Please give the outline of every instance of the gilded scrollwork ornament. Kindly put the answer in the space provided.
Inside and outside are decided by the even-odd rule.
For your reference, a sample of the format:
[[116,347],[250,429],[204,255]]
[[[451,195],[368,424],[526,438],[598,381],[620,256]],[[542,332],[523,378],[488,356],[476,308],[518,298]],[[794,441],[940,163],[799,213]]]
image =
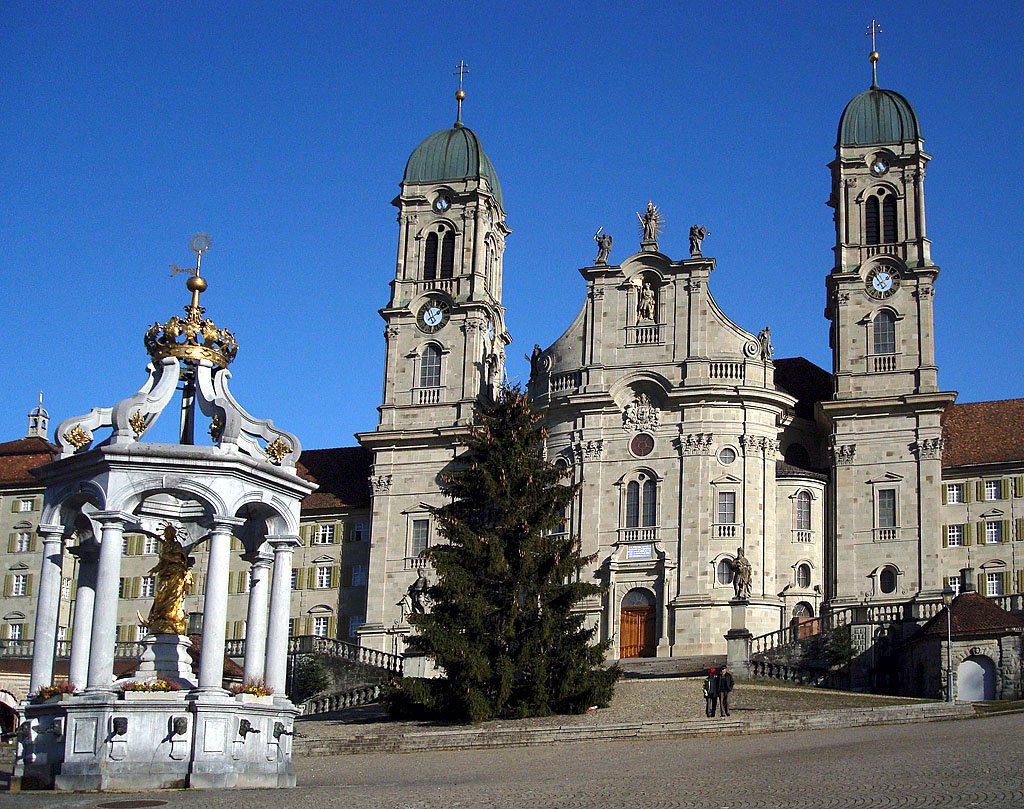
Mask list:
[[278,437],[264,449],[267,455],[275,464],[280,464],[287,455],[292,452],[292,447],[282,439]]
[[140,410],[136,410],[129,418],[129,423],[137,440],[146,430],[148,425]]
[[91,432],[84,429],[81,424],[77,424],[72,428],[63,434],[64,439],[77,450],[87,445],[92,442],[93,436]]

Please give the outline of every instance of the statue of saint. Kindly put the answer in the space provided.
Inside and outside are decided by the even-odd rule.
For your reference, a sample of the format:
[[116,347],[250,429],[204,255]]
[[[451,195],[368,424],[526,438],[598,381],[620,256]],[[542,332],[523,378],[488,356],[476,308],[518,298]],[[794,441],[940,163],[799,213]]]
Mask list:
[[598,246],[598,254],[594,261],[595,264],[606,264],[609,257],[613,242],[612,236],[606,233],[602,235],[603,228],[600,228],[595,234],[594,238]]
[[640,292],[637,311],[637,316],[638,320],[648,319],[654,321],[656,313],[656,305],[654,288],[650,282],[645,282]]
[[752,568],[741,547],[737,549],[737,555],[731,564],[733,571],[733,581],[735,598],[746,600],[750,598],[752,586]]
[[662,225],[662,217],[658,208],[650,200],[642,216],[638,211],[637,216],[641,226],[643,242],[656,242],[658,234]]
[[409,598],[411,613],[421,615],[426,613],[427,603],[427,591],[429,587],[429,583],[422,569],[418,573],[416,580],[411,584],[407,591]]
[[689,234],[689,246],[691,257],[702,257],[701,247],[702,241],[711,234],[706,227],[694,224],[690,229]]
[[530,362],[530,375],[529,380],[532,381],[540,374],[541,368],[540,369],[542,353],[539,344],[535,344],[532,352],[528,359]]
[[769,362],[773,359],[774,348],[771,342],[771,336],[769,327],[767,326],[757,335],[757,340],[760,347],[761,358],[765,362]]
[[161,541],[158,562],[148,573],[156,576],[156,586],[153,604],[147,619],[140,622],[153,634],[171,634],[184,635],[186,631],[186,614],[183,607],[184,598],[193,583],[193,575],[190,568],[194,562],[187,554],[180,540],[185,531],[172,525],[166,525]]

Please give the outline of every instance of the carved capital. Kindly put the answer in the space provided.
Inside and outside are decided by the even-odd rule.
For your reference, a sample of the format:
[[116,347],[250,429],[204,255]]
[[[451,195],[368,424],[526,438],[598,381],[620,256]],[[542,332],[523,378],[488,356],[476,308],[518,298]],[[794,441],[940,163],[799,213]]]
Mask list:
[[930,285],[926,285],[917,287],[914,292],[914,296],[919,299],[924,300],[932,298],[935,292],[934,287]]
[[842,291],[837,293],[836,299],[838,304],[842,306],[848,304],[850,300],[850,293],[847,291]]
[[833,445],[831,448],[833,462],[835,466],[848,466],[853,464],[856,451],[856,444],[847,444],[845,445]]
[[704,283],[702,279],[691,279],[686,283],[685,288],[690,291],[698,291],[702,288]]
[[593,289],[593,295],[594,299],[603,299],[605,295],[605,288],[602,286],[595,286]]
[[687,456],[706,456],[711,454],[711,447],[713,439],[713,433],[692,433],[680,436],[679,447],[682,455]]
[[374,495],[386,495],[390,493],[392,481],[392,475],[386,475],[370,476],[370,482]]
[[603,439],[595,440],[579,441],[572,443],[572,449],[573,455],[577,463],[593,461],[597,461],[601,459],[603,455],[603,447],[604,443]]
[[919,459],[941,459],[945,442],[943,438],[928,438],[920,440],[915,443],[913,448]]
[[399,333],[398,327],[393,326],[387,326],[384,330],[384,336],[386,340],[390,340],[397,337]]

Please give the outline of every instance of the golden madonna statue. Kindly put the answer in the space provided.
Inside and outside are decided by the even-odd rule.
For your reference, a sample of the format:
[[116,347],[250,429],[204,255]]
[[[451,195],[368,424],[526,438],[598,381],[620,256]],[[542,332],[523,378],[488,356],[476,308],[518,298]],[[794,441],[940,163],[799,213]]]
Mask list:
[[193,562],[188,556],[179,537],[179,529],[172,525],[166,525],[160,543],[159,561],[148,573],[156,576],[156,585],[153,605],[146,620],[141,620],[142,625],[147,627],[151,634],[169,634],[184,635],[186,631],[186,615],[183,605],[184,598],[193,584],[194,579],[190,569]]

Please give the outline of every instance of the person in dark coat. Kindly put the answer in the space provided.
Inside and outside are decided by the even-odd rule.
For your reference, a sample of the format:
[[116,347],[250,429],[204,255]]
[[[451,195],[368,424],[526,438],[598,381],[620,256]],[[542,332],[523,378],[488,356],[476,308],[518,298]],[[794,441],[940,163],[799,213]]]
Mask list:
[[718,699],[719,689],[719,678],[715,668],[710,668],[708,677],[704,680],[703,691],[706,703],[706,716],[710,718],[715,716]]
[[718,675],[718,697],[720,708],[720,712],[722,716],[729,716],[729,695],[734,687],[734,679],[727,666],[723,666]]

